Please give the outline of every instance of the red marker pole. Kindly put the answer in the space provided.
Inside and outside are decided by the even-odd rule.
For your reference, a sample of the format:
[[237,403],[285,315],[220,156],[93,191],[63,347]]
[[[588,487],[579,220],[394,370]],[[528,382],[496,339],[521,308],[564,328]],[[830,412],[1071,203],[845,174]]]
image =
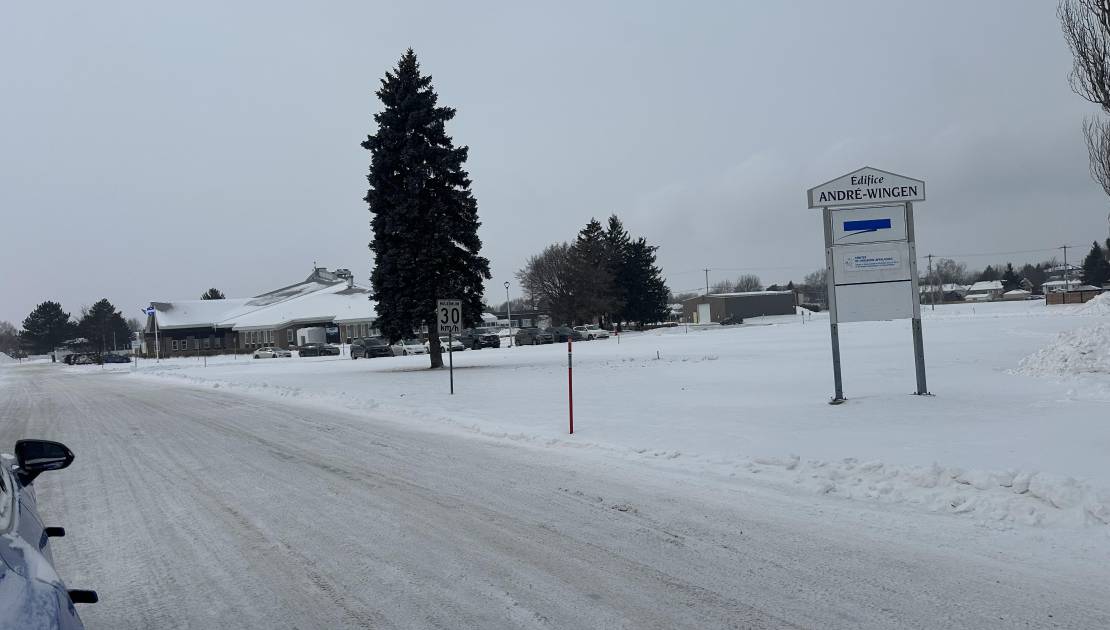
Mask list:
[[568,336],[568,394],[569,416],[569,433],[574,434],[573,409],[573,389],[572,366],[572,341]]

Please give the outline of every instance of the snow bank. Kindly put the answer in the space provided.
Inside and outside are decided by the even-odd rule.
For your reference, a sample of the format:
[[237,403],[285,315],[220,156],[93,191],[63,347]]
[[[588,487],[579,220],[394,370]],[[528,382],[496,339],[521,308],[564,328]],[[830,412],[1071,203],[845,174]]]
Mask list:
[[1103,293],[1089,301],[1077,310],[1077,314],[1087,316],[1110,316],[1110,291]]
[[[1049,344],[1021,361],[1016,373],[1030,375],[1064,375],[1096,373],[1101,374],[1110,374],[1110,322],[1104,322],[1061,333]],[[1110,300],[1095,307],[1110,309]],[[1105,293],[1100,299],[1110,295]]]
[[[1110,525],[1110,491],[1067,476],[1025,471],[966,470],[933,464],[929,467],[907,467],[891,466],[879,461],[862,462],[850,458],[835,463],[811,461],[797,467],[792,483],[811,492],[852,499],[916,506],[931,512],[962,514],[1002,526],[1011,523],[1030,525]],[[753,464],[748,468],[759,471],[761,466]]]
[[0,364],[11,363],[16,361],[4,352],[0,352]]

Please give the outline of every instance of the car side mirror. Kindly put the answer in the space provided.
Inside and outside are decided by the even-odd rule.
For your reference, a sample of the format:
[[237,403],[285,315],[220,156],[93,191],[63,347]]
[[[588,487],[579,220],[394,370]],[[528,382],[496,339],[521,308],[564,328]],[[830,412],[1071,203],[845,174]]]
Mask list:
[[22,484],[29,485],[41,472],[64,469],[74,461],[74,455],[71,450],[62,443],[44,440],[20,440],[16,442],[14,451],[19,468],[18,475]]

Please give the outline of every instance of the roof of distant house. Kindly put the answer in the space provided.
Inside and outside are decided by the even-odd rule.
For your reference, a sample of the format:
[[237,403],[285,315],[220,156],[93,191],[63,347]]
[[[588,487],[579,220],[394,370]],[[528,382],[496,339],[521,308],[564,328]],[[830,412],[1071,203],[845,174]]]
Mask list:
[[1003,289],[1002,281],[998,280],[992,281],[982,281],[976,282],[967,290],[971,293],[986,291],[998,291]]

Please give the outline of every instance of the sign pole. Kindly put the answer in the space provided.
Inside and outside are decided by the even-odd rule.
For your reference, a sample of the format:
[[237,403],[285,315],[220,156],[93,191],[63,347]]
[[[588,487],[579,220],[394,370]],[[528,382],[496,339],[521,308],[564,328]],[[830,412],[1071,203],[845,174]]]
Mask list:
[[454,392],[453,389],[453,334],[449,333],[449,344],[448,348],[449,360],[449,369],[450,389],[450,393],[452,396]]
[[568,336],[568,397],[569,419],[569,434],[574,435],[573,401],[573,389],[572,366],[572,339]]
[[908,201],[905,205],[907,235],[909,243],[909,261],[911,273],[913,312],[911,323],[915,361],[915,365],[917,388],[916,395],[929,395],[926,380],[920,308],[920,296],[918,286],[918,281],[913,213],[913,203]]
[[826,250],[826,271],[827,299],[830,317],[830,330],[834,379],[834,397],[830,400],[829,404],[837,405],[845,402],[843,390],[840,351],[836,304],[835,279],[835,266],[833,257],[831,213],[830,208],[826,207],[822,209]]

